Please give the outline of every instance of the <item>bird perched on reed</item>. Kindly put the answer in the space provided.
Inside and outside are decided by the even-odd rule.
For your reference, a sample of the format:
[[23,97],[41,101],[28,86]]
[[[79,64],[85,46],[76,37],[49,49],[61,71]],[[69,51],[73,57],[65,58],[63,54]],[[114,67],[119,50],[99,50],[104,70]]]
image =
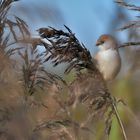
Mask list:
[[[119,71],[121,66],[121,61],[117,46],[117,41],[110,35],[104,35],[100,36],[96,43],[96,44],[99,48],[100,49],[95,56],[96,57],[92,57],[90,53],[86,47],[81,43],[79,41],[72,32],[67,26],[65,26],[68,31],[69,32],[65,32],[61,30],[57,30],[51,27],[47,28],[40,28],[38,31],[41,37],[42,38],[46,38],[50,43],[50,44],[43,42],[42,43],[48,52],[46,56],[46,60],[44,61],[52,60],[53,65],[56,66],[61,63],[68,63],[68,67],[66,68],[65,72],[68,73],[74,68],[77,73],[77,75],[75,80],[69,85],[72,98],[71,97],[72,101],[70,100],[71,104],[75,104],[74,107],[77,103],[81,102],[89,104],[87,105],[93,107],[93,106],[97,109],[101,108],[104,106],[108,105],[108,100],[110,104],[110,97],[106,83],[106,81],[111,80],[113,80]],[[84,72],[80,70],[85,69],[88,71]]]
[[[69,73],[74,69],[75,75],[75,79],[70,82],[66,83],[68,91],[68,97],[66,102],[64,102],[64,110],[67,110],[67,108],[72,107],[73,109],[77,108],[79,104],[86,107],[88,115],[87,114],[87,119],[82,125],[82,127],[92,121],[94,117],[100,114],[104,117],[106,112],[108,115],[107,120],[105,117],[105,122],[106,126],[105,131],[109,136],[112,119],[112,115],[115,113],[120,125],[121,123],[120,118],[119,119],[116,104],[116,100],[112,96],[109,91],[108,86],[108,81],[114,79],[118,73],[121,67],[121,59],[119,54],[118,49],[117,41],[110,35],[101,35],[97,41],[95,45],[99,47],[99,50],[95,56],[96,57],[92,57],[90,53],[86,47],[78,40],[73,32],[65,25],[66,32],[62,30],[58,30],[51,27],[47,28],[40,28],[38,31],[41,38],[40,45],[43,45],[46,49],[45,62],[51,60],[54,67],[62,63],[68,63],[66,68],[65,73]],[[124,128],[121,126],[120,126],[124,133]],[[44,39],[47,39],[47,42],[44,42]],[[125,133],[124,136],[126,138]],[[69,112],[66,113],[69,114]]]
[[111,80],[113,80],[116,76],[120,70],[121,66],[121,62],[120,53],[119,55],[117,40],[116,42],[115,38],[110,35],[106,34],[100,36],[96,43],[96,46],[98,46],[99,50],[93,59],[95,59],[97,63],[97,67],[102,74],[104,78],[106,81]]

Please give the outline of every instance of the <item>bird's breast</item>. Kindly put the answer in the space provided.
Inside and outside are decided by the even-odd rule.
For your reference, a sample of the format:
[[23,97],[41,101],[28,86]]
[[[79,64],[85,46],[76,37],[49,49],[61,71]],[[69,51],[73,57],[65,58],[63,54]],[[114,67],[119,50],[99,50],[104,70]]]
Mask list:
[[100,71],[103,75],[105,80],[110,80],[114,79],[114,78],[118,73],[120,69],[121,65],[121,61],[120,56],[117,50],[108,49],[108,50],[98,52],[95,58],[97,60],[98,66],[98,67]]

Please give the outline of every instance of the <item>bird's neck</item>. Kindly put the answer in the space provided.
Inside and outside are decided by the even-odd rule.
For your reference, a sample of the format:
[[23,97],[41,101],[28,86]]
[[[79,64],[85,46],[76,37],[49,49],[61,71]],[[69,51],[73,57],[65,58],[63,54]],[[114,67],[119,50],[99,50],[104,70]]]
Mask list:
[[98,46],[100,50],[101,51],[114,50],[118,50],[118,48],[117,44],[108,42],[105,43]]
[[119,57],[119,53],[118,50],[110,48],[111,49],[103,50],[102,50],[97,53],[101,59],[102,60],[107,60],[110,61],[108,60],[112,61],[112,59],[117,58]]

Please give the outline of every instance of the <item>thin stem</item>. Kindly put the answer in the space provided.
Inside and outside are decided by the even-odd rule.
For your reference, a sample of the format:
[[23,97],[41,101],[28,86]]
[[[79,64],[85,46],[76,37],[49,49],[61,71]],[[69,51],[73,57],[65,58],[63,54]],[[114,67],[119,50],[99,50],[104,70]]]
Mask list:
[[140,45],[140,42],[129,42],[125,43],[119,46],[119,48],[131,46],[135,46]]
[[115,103],[114,102],[113,98],[112,100],[112,106],[115,112],[115,115],[120,126],[123,136],[124,140],[128,140],[126,134],[123,124],[120,117]]

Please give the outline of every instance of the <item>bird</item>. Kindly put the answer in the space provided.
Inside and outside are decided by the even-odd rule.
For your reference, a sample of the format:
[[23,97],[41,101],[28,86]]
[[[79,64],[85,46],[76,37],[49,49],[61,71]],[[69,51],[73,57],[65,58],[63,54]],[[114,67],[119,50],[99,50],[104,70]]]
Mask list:
[[119,72],[121,68],[121,57],[120,57],[118,44],[115,38],[111,35],[107,34],[105,34],[101,35],[98,39],[97,38],[96,45],[99,49],[99,51],[95,54],[94,58],[96,62],[97,67],[102,75],[103,75],[104,80],[107,81],[112,81],[116,77]]

